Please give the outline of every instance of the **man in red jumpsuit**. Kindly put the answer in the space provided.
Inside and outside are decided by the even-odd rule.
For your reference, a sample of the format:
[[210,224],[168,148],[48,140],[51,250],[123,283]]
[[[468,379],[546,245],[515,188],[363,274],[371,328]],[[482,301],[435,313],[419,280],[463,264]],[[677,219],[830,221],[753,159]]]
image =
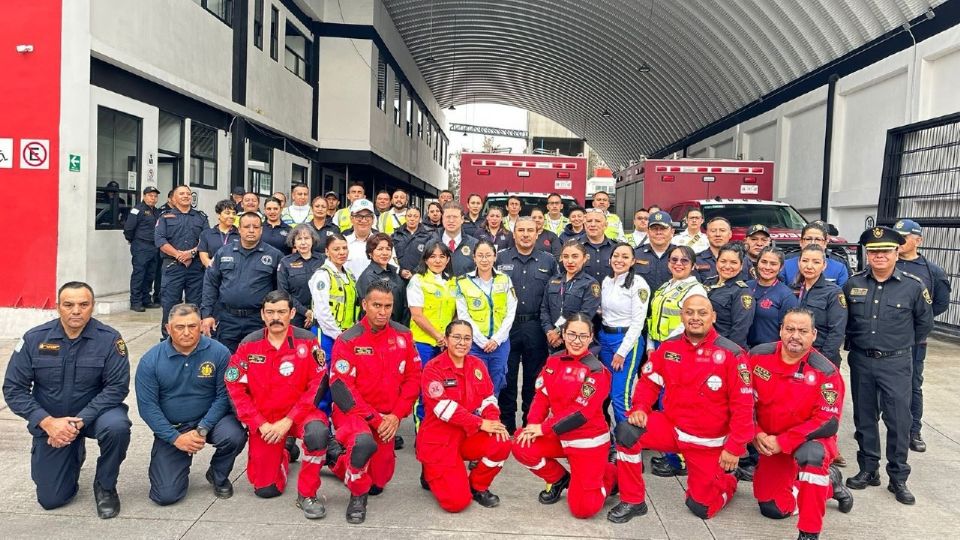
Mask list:
[[[441,508],[449,512],[459,512],[465,509],[473,499],[484,507],[496,507],[500,499],[489,491],[489,486],[502,469],[511,449],[510,433],[500,421],[500,414],[492,381],[484,363],[479,358],[468,354],[472,341],[472,328],[466,321],[457,321],[450,324],[446,333],[447,350],[427,363],[423,371],[421,386],[425,414],[417,435],[416,451],[418,460],[424,465],[424,477]],[[468,475],[464,464],[465,460],[478,462]]]
[[309,520],[325,517],[325,507],[316,494],[321,484],[320,471],[324,463],[329,435],[327,416],[314,405],[326,390],[327,372],[325,359],[314,335],[308,331],[293,327],[290,323],[295,313],[290,295],[283,291],[272,291],[265,296],[261,314],[267,328],[250,334],[242,340],[225,373],[226,386],[239,418],[249,429],[249,452],[247,474],[257,496],[267,498],[283,494],[287,479],[289,454],[284,443],[288,434],[303,439],[303,458],[298,480],[298,505]]
[[338,336],[332,350],[331,389],[334,405],[332,413],[336,439],[346,450],[334,466],[334,473],[343,480],[352,494],[346,512],[347,523],[358,524],[365,520],[368,494],[379,495],[393,475],[395,466],[394,440],[400,421],[410,413],[419,393],[421,363],[409,329],[390,320],[394,301],[392,290],[385,284],[379,282],[370,286],[361,304],[366,314],[362,320]]
[[[732,473],[754,434],[753,413],[753,397],[746,355],[735,343],[718,335],[713,327],[715,315],[709,299],[695,294],[683,302],[681,311],[684,333],[661,344],[641,370],[628,418],[616,426],[618,457],[617,465],[621,502],[608,512],[608,520],[621,524],[646,511],[641,449],[683,453],[688,468],[687,507],[702,520],[712,517],[726,505],[735,493],[737,480]],[[664,392],[662,413],[651,411],[662,388]]]
[[817,335],[813,312],[797,307],[786,313],[780,331],[781,342],[757,345],[750,352],[750,366],[756,399],[756,428],[755,445],[760,454],[753,481],[754,494],[758,501],[761,513],[766,517],[780,519],[791,516],[799,506],[798,536],[801,540],[818,538],[821,530],[826,500],[831,496],[838,501],[840,510],[846,514],[853,507],[853,497],[843,484],[840,472],[832,463],[837,454],[837,435],[844,395],[844,383],[839,371],[828,359],[811,347]]

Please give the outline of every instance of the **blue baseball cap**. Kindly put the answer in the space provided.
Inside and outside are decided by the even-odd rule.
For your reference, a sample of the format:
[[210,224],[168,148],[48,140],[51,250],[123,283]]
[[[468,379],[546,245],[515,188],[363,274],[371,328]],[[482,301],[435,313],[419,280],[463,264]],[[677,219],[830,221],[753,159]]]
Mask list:
[[922,227],[916,222],[909,219],[901,219],[896,222],[893,228],[895,231],[903,235],[912,234],[922,236]]
[[658,211],[649,215],[648,222],[648,227],[656,225],[673,228],[673,224],[672,220],[670,216],[667,212],[662,211]]

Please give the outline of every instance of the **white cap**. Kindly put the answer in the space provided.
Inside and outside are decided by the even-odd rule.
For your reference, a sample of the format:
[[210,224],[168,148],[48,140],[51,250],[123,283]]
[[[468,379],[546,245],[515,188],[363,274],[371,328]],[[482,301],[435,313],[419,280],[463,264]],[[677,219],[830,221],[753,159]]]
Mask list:
[[375,214],[374,206],[372,202],[366,199],[358,199],[351,204],[350,209],[350,214],[355,214],[365,210]]

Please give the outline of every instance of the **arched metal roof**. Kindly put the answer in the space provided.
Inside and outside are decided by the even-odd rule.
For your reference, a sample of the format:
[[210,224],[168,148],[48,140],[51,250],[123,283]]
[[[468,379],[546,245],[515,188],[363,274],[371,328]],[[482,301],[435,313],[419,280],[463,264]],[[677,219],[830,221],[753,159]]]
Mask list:
[[444,107],[472,102],[489,102],[516,106],[548,117],[587,138],[591,146],[614,168],[623,168],[629,160],[656,151],[839,58],[918,17],[946,0],[388,0],[383,1],[437,101]]

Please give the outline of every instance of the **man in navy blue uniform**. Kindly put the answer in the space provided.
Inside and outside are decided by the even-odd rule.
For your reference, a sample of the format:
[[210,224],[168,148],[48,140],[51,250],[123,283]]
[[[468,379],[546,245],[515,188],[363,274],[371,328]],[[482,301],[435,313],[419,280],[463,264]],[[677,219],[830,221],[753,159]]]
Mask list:
[[605,234],[607,226],[607,220],[603,210],[592,208],[586,211],[584,226],[586,233],[583,244],[588,254],[588,259],[584,267],[585,272],[593,277],[598,283],[602,284],[604,278],[612,274],[610,263],[610,258],[616,246],[616,242],[609,239]]
[[636,260],[634,268],[636,273],[645,279],[650,288],[651,292],[655,292],[660,286],[672,277],[668,265],[668,258],[671,248],[674,231],[670,216],[666,212],[660,211],[650,212],[648,219],[648,242],[635,248],[634,252]]
[[174,207],[160,214],[154,233],[154,245],[160,249],[163,271],[161,295],[162,312],[161,333],[166,338],[166,324],[170,308],[174,305],[183,302],[199,304],[202,296],[204,269],[197,256],[200,235],[209,225],[207,216],[191,207],[192,193],[189,187],[181,185],[175,188],[173,195]]
[[104,519],[113,518],[120,513],[120,502],[116,487],[120,464],[125,458],[130,439],[130,424],[124,399],[129,392],[130,372],[126,344],[118,332],[93,318],[94,294],[89,285],[79,282],[68,282],[59,288],[57,308],[60,318],[29,330],[17,345],[8,365],[3,386],[4,397],[11,411],[28,421],[27,429],[33,437],[31,455],[31,471],[40,505],[48,510],[64,506],[77,494],[80,471],[85,458],[85,438],[97,438],[100,451],[93,487],[98,515]]
[[171,309],[168,325],[168,338],[150,349],[138,364],[135,383],[139,414],[154,433],[149,470],[150,487],[149,498],[160,505],[168,505],[179,501],[187,494],[192,457],[210,442],[216,449],[206,473],[206,480],[212,484],[216,497],[227,499],[233,495],[233,488],[229,479],[236,457],[244,448],[247,438],[246,432],[232,413],[224,379],[230,356],[226,347],[210,338],[201,335],[201,321],[198,308],[191,304],[179,304]]
[[[909,273],[919,278],[927,288],[931,296],[933,316],[936,317],[947,311],[950,301],[951,285],[943,269],[918,252],[923,240],[922,229],[914,220],[904,219],[896,222],[894,230],[904,236],[904,244],[899,247],[899,257],[896,265],[899,270]],[[911,412],[912,418],[910,449],[917,452],[926,452],[926,443],[920,435],[922,423],[923,402],[922,387],[924,362],[926,354],[927,344],[925,339],[913,346],[913,366]]]
[[160,304],[151,301],[151,286],[154,285],[157,265],[159,264],[159,252],[154,243],[154,231],[158,217],[158,211],[156,207],[159,191],[155,186],[144,187],[142,200],[130,210],[124,225],[124,236],[130,245],[132,261],[132,268],[130,284],[130,305],[132,311],[144,312],[146,308],[159,308]]
[[278,250],[261,241],[262,223],[258,214],[248,211],[240,217],[240,239],[234,241],[217,251],[204,277],[201,312],[203,333],[209,336],[216,330],[216,339],[226,346],[232,353],[246,335],[262,328],[263,324],[259,314],[262,300],[267,293],[277,288],[277,271],[282,255]]

